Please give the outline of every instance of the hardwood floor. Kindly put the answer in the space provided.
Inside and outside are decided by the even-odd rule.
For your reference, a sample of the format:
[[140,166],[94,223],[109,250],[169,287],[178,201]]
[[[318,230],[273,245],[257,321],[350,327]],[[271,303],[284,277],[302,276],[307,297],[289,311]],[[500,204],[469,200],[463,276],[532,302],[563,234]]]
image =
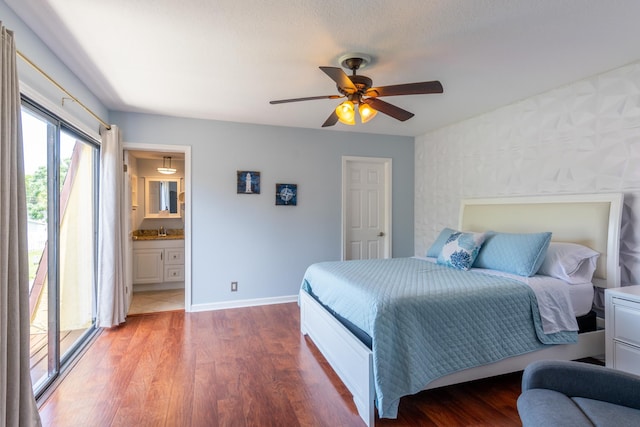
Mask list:
[[[196,313],[177,311],[130,316],[125,325],[103,332],[40,409],[43,426],[254,426],[363,426],[348,391],[324,360],[311,341],[300,334],[298,305],[292,303],[275,305]],[[521,372],[510,375],[427,391],[401,399],[398,420],[377,419],[376,426],[520,426],[515,403],[520,391]]]

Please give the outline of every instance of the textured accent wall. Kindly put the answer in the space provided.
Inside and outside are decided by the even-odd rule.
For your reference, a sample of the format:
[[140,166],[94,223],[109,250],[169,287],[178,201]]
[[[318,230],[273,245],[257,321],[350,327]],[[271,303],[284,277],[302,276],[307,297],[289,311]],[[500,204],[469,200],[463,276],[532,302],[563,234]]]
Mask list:
[[625,196],[621,235],[622,285],[640,284],[640,63],[635,63],[594,77],[574,83],[424,135],[416,138],[415,156],[415,254],[423,256],[442,228],[457,226],[460,200],[464,198],[527,195],[622,192]]

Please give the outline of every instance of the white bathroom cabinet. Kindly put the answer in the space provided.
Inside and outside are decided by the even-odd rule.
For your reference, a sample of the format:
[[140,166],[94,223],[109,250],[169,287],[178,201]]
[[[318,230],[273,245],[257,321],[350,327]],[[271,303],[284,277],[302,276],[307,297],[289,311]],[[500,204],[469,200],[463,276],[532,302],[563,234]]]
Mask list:
[[171,289],[184,287],[184,240],[145,240],[145,241],[133,241],[133,279],[134,291],[158,289]]

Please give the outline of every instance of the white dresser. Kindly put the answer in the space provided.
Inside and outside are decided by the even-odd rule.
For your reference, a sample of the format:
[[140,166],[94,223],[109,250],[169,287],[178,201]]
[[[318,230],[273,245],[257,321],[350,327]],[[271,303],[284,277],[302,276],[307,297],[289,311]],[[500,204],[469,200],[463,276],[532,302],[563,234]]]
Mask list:
[[157,240],[133,241],[133,279],[134,291],[170,289],[175,289],[184,288],[184,240]]
[[640,376],[640,286],[630,286],[605,290],[606,329],[606,366],[635,374]]

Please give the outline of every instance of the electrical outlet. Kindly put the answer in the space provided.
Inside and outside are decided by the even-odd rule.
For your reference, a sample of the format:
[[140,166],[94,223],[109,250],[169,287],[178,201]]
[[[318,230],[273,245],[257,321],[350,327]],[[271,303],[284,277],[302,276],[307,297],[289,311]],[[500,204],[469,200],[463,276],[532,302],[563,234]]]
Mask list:
[[231,290],[232,292],[236,292],[238,289],[238,282],[234,282],[236,281],[232,282],[231,283]]

